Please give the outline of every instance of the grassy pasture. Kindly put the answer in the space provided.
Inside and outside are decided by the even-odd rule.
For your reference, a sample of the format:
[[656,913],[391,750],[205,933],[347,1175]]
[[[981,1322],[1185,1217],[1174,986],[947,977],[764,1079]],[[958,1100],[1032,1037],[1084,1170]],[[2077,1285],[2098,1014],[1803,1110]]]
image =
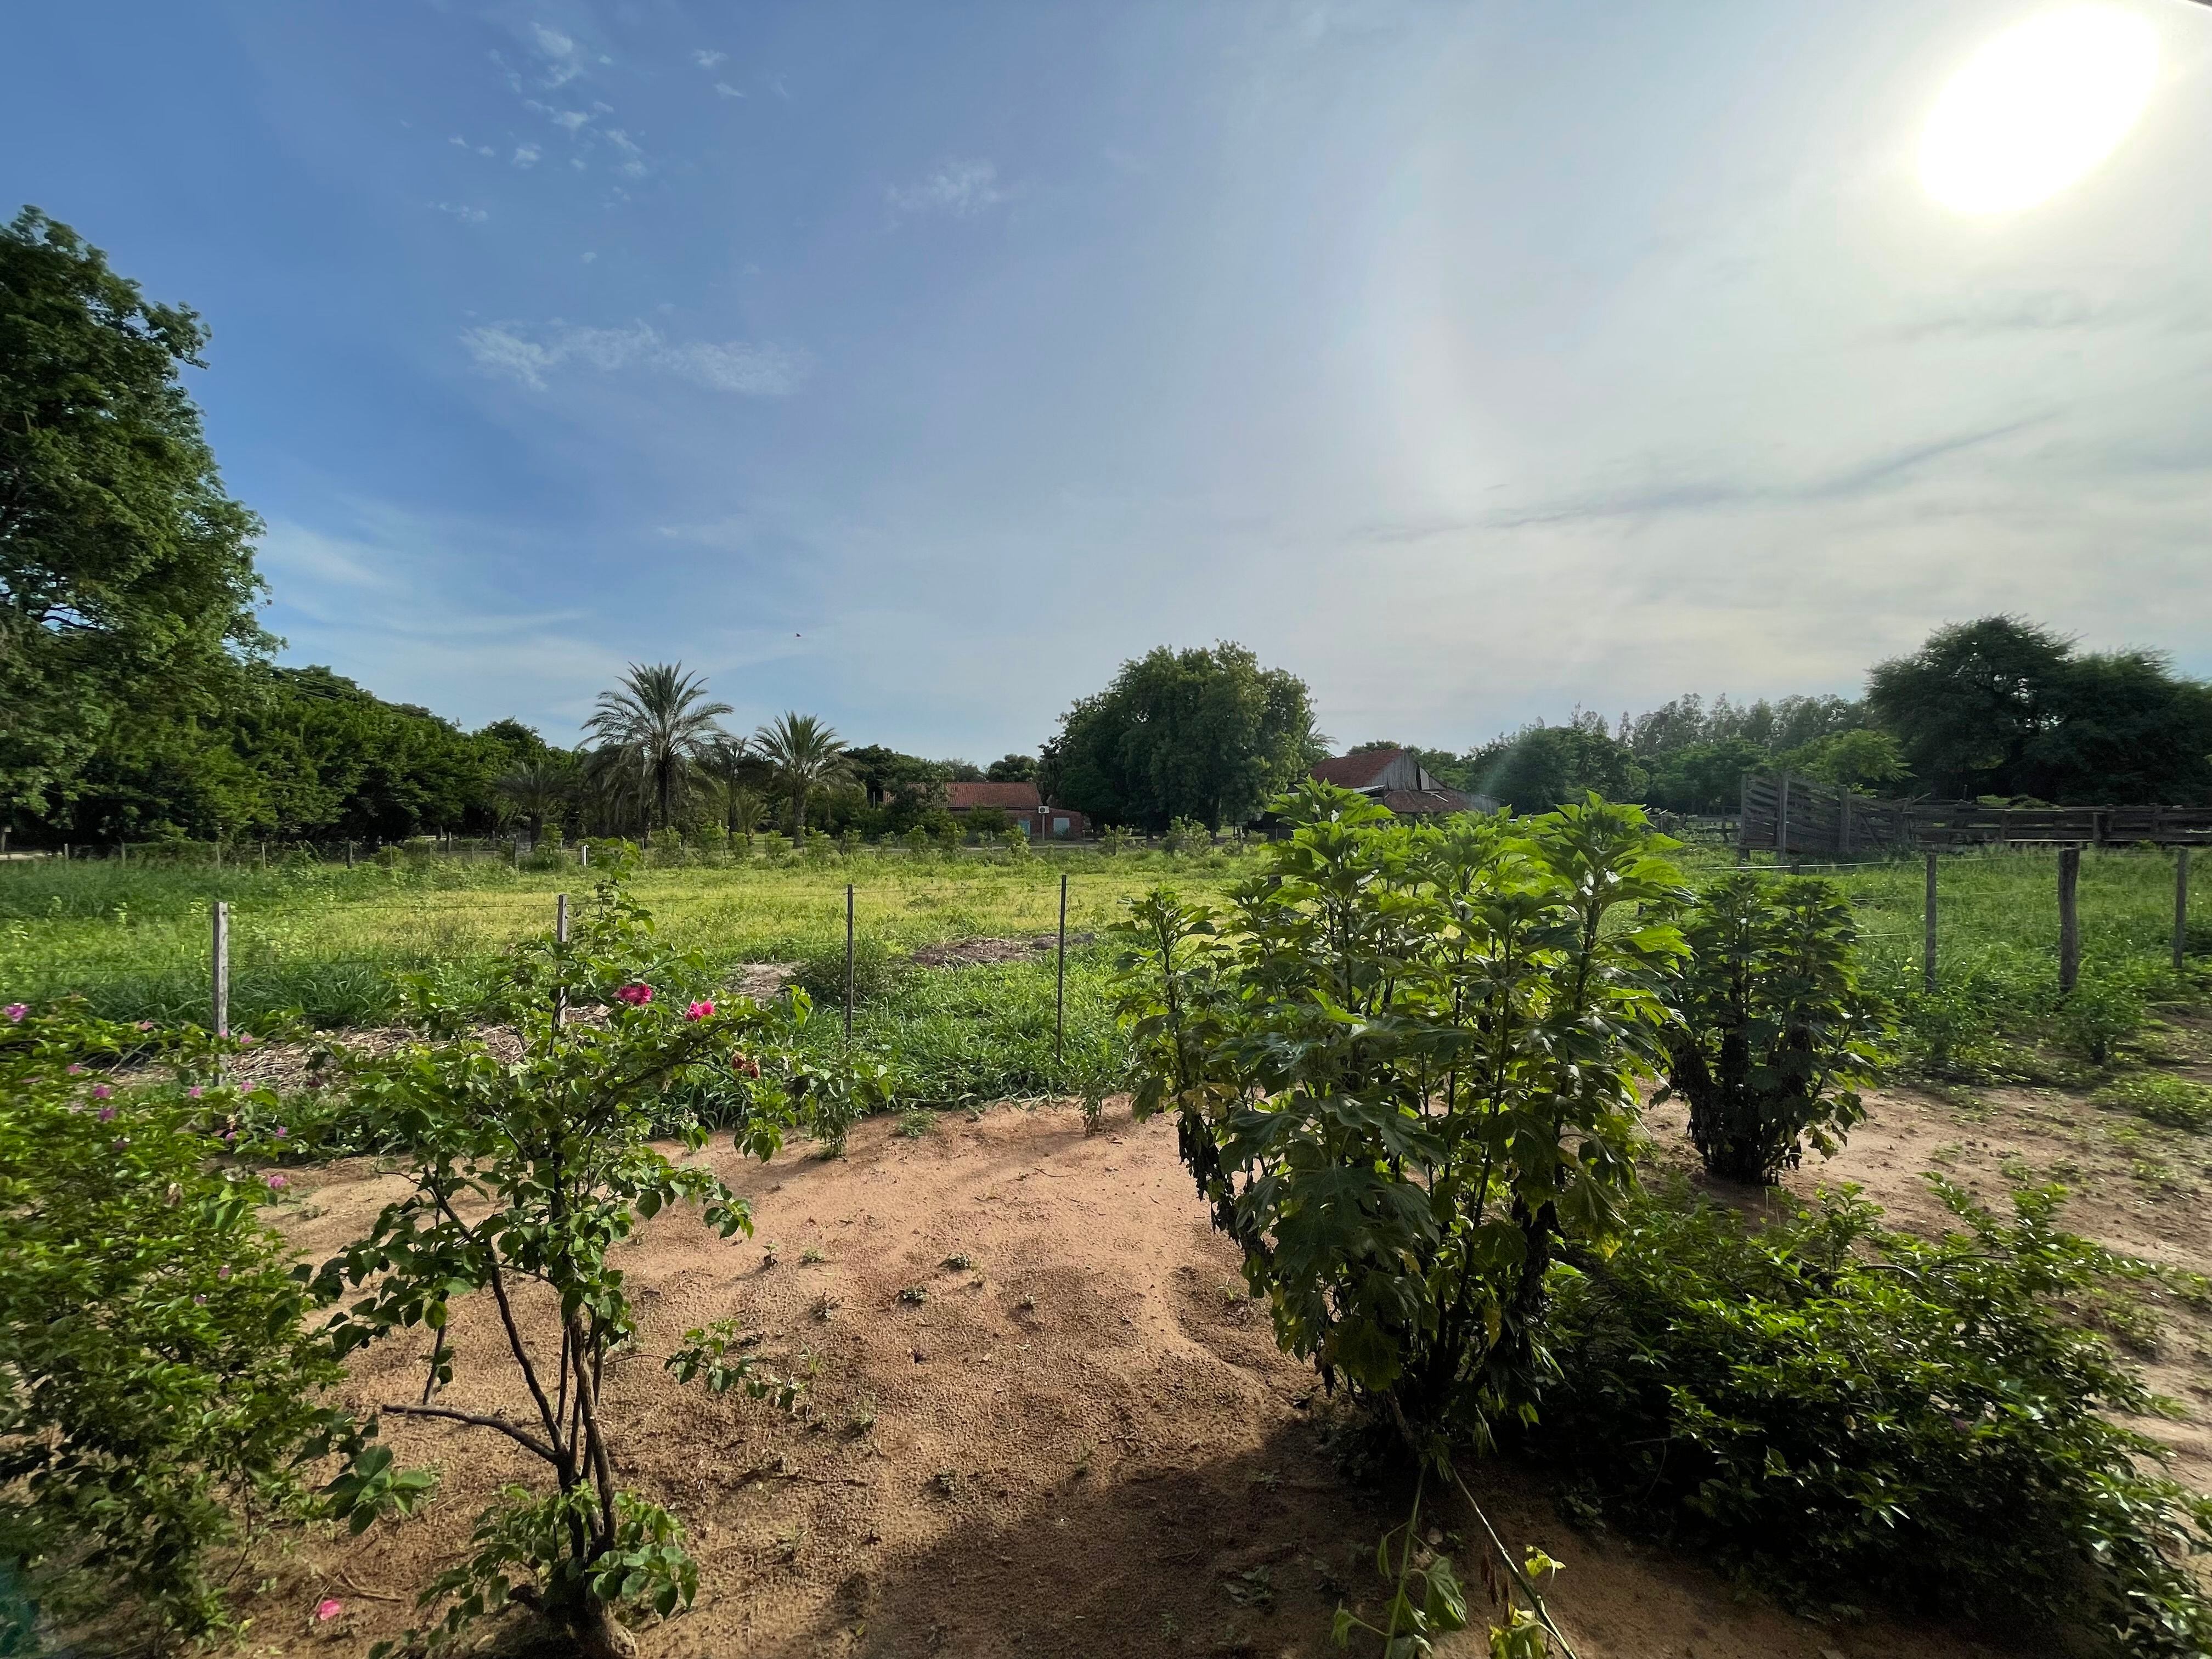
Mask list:
[[[232,906],[233,1018],[243,1025],[290,1010],[324,1028],[376,1024],[391,1014],[394,972],[467,966],[551,925],[556,893],[588,891],[592,873],[550,859],[524,866],[420,858],[352,869],[305,861],[224,870],[100,862],[0,865],[0,998],[37,1001],[75,991],[112,1018],[204,1018],[208,1001],[209,907],[220,898]],[[725,964],[818,960],[842,950],[846,883],[854,885],[857,936],[879,958],[964,938],[1038,939],[1054,929],[1060,874],[1070,874],[1070,935],[1097,934],[1131,895],[1164,881],[1194,896],[1220,891],[1254,866],[1237,854],[1099,855],[1073,849],[1021,857],[866,853],[827,863],[648,863],[632,880],[668,940]],[[1940,874],[1940,996],[1920,994],[1923,867],[1918,859],[1834,872],[1860,910],[1868,975],[1914,1021],[1966,1031],[1944,1062],[1970,1079],[1976,1070],[2031,1073],[2056,1001],[2056,854],[1992,853],[1946,856]],[[914,1093],[937,1101],[1071,1090],[1110,1052],[1103,951],[1078,945],[1068,964],[1068,1053],[1052,1060],[1054,977],[1049,957],[952,971],[897,974],[857,1012],[855,1036],[896,1055]],[[2080,893],[2085,981],[2149,1004],[2196,1001],[2203,988],[2198,971],[2177,980],[2169,965],[2173,886],[2170,854],[2116,851],[2085,854]],[[2196,872],[2197,945],[2212,945],[2212,857]],[[1683,849],[1692,882],[1728,863],[1710,848]]]

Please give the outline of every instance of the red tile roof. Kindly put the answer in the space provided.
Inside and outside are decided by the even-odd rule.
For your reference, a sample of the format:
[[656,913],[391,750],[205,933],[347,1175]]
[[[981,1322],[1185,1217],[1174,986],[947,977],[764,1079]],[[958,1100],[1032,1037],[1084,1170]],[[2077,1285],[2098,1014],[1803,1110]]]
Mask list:
[[1311,769],[1312,777],[1340,787],[1356,790],[1369,786],[1381,773],[1407,753],[1402,748],[1364,751],[1319,761]]
[[955,811],[994,807],[1012,812],[1030,812],[1038,810],[1042,804],[1036,787],[1031,782],[951,782],[945,786],[947,808]]

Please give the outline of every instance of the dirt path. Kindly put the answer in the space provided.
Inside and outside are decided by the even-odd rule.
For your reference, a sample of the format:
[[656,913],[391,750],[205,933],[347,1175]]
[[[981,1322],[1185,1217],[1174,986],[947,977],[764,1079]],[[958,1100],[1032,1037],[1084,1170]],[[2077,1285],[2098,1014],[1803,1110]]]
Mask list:
[[[1211,1229],[1175,1156],[1172,1125],[1109,1118],[1107,1133],[1086,1140],[1072,1109],[1003,1110],[908,1140],[885,1120],[860,1127],[842,1161],[788,1155],[767,1168],[707,1154],[757,1204],[757,1238],[724,1243],[686,1215],[657,1218],[622,1254],[641,1310],[639,1348],[609,1371],[622,1480],[684,1516],[702,1572],[695,1610],[640,1634],[646,1659],[671,1656],[1322,1656],[1338,1599],[1375,1601],[1374,1541],[1402,1517],[1406,1494],[1349,1485],[1323,1450],[1313,1372],[1277,1353],[1263,1310],[1243,1298],[1233,1253]],[[1682,1562],[1571,1532],[1534,1482],[1493,1467],[1471,1475],[1509,1541],[1539,1543],[1565,1564],[1556,1605],[1583,1659],[1960,1659],[1997,1650],[1947,1633],[1878,1624],[1836,1630],[1784,1616]],[[424,1517],[302,1550],[256,1607],[253,1651],[354,1654],[404,1626],[412,1590],[462,1553],[474,1512],[526,1460],[483,1431],[391,1419],[386,1431],[404,1460],[440,1466],[442,1492]],[[675,1387],[659,1364],[687,1328],[736,1314],[774,1365],[814,1372],[805,1418]],[[358,1164],[310,1176],[292,1230],[316,1260],[356,1236],[398,1183]],[[446,1404],[512,1410],[484,1309],[465,1307],[454,1320],[459,1360]],[[356,1404],[419,1397],[422,1345],[401,1338],[356,1362]],[[1899,1107],[1853,1152],[1887,1168],[1878,1134],[1922,1135]],[[307,1611],[325,1594],[345,1601],[344,1619],[310,1632]]]

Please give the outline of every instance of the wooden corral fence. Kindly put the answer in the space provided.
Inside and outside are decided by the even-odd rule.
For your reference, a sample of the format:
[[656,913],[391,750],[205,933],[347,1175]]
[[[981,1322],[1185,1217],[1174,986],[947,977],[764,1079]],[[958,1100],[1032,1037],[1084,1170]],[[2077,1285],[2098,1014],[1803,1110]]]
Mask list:
[[1876,800],[1797,775],[1746,775],[1735,843],[1740,851],[1770,850],[1783,857],[1824,856],[1841,860],[1865,852],[1990,844],[2088,846],[2144,844],[2174,846],[2212,844],[2212,808],[2138,805],[2081,807],[2004,807],[1967,802]]

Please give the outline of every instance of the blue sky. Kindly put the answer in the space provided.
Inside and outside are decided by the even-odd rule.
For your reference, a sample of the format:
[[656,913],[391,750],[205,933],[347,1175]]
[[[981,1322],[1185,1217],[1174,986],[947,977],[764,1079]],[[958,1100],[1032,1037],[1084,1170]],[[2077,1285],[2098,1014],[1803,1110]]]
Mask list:
[[626,661],[682,658],[751,723],[789,706],[826,714],[852,738],[981,759],[1037,744],[1065,707],[1150,645],[1236,638],[1309,679],[1328,732],[1465,746],[1536,714],[1645,707],[1676,692],[1839,690],[1942,621],[2010,609],[2212,674],[2212,6],[2125,0],[2158,33],[2158,76],[2141,122],[2100,167],[2037,208],[1972,217],[1922,188],[1915,146],[1945,82],[1990,36],[2045,7],[2026,3],[1679,4],[838,4],[101,3],[11,9],[0,193],[75,224],[156,297],[197,307],[216,335],[198,393],[231,488],[269,521],[262,559],[288,652],[472,724],[514,713],[565,740]]

